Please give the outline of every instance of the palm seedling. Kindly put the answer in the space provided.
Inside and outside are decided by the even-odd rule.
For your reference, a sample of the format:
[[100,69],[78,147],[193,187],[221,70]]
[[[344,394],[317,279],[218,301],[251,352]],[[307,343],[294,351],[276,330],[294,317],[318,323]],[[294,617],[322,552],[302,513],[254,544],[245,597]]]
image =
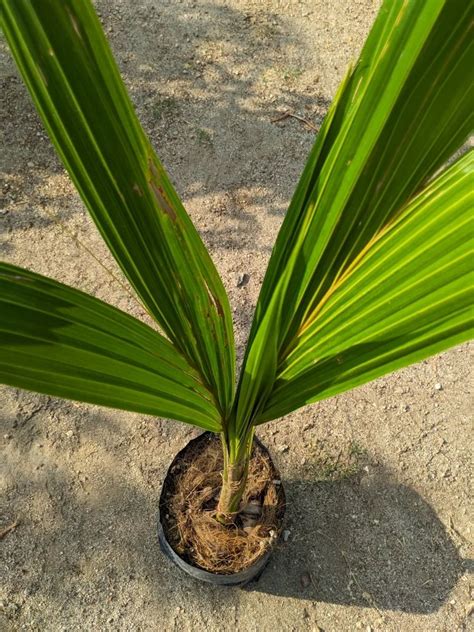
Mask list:
[[3,0],[2,23],[10,48],[52,140],[107,245],[138,296],[162,333],[93,297],[38,274],[2,262],[0,270],[0,376],[6,384],[55,396],[176,419],[221,435],[224,465],[216,519],[225,524],[234,521],[244,487],[255,427],[317,400],[332,396],[469,339],[470,318],[469,250],[472,243],[469,213],[472,206],[473,154],[467,152],[446,168],[447,160],[463,145],[470,131],[473,99],[467,85],[472,44],[469,38],[469,4],[461,0],[385,0],[357,63],[350,68],[321,127],[277,238],[261,291],[238,384],[235,389],[235,358],[231,314],[224,287],[198,234],[138,122],[90,0]]

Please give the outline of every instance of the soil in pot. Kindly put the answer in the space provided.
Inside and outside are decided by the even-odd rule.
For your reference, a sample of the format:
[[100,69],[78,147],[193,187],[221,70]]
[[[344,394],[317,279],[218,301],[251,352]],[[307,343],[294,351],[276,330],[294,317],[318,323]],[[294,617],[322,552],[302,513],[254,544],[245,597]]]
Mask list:
[[275,543],[280,532],[284,513],[285,499],[279,473],[275,467],[267,450],[260,442],[254,440],[246,487],[242,500],[240,512],[231,526],[224,526],[214,519],[221,486],[223,461],[220,437],[211,433],[205,433],[190,443],[177,455],[170,468],[165,481],[160,501],[160,519],[167,540],[176,553],[189,564],[216,574],[232,574],[245,570],[260,560]]

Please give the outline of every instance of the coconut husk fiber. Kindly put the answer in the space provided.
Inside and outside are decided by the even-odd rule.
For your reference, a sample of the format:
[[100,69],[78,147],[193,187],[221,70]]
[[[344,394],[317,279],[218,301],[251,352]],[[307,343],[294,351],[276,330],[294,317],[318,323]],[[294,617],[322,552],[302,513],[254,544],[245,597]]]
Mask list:
[[190,564],[211,572],[221,574],[231,574],[244,570],[259,560],[275,542],[280,532],[284,508],[284,496],[279,475],[266,449],[254,441],[247,480],[239,511],[232,525],[226,526],[218,522],[215,517],[222,480],[223,456],[219,437],[206,432],[176,456],[166,478],[160,504],[161,521],[167,540],[178,555]]

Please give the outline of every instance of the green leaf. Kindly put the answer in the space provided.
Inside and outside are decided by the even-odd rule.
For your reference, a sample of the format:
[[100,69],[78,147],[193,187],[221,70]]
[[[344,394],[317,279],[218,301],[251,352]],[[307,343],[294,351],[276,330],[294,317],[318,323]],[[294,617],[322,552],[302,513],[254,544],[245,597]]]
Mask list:
[[408,205],[396,219],[378,234],[346,273],[339,278],[320,302],[318,308],[295,338],[292,349],[281,364],[274,390],[258,423],[280,416],[305,404],[334,395],[469,339],[472,332],[474,291],[472,287],[474,238],[472,228],[472,210],[474,206],[474,152],[469,152],[437,179]]
[[[238,401],[235,413],[235,435],[242,435],[263,409],[276,379],[281,380],[281,366],[295,345],[300,331],[338,279],[342,278],[375,238],[385,230],[411,199],[462,144],[472,128],[474,106],[473,93],[468,81],[473,46],[470,34],[469,5],[459,0],[433,0],[425,3],[385,0],[355,68],[348,74],[320,133],[298,186],[274,248],[259,300],[238,392]],[[448,309],[456,310],[456,288],[448,288]],[[296,402],[298,386],[305,389],[305,399],[309,398],[307,383],[292,382]],[[406,355],[405,364],[417,358]],[[431,254],[436,259],[438,254],[435,248]]]
[[216,432],[221,430],[220,415],[211,394],[203,385],[199,375],[164,337],[136,319],[91,296],[52,280],[12,265],[0,262],[0,379],[6,384],[56,396],[133,411],[174,418]]
[[[244,437],[253,420],[257,417],[273,388],[279,359],[278,339],[282,324],[283,314],[286,309],[284,301],[289,275],[271,279],[274,271],[271,267],[273,256],[259,298],[244,361],[235,404],[235,409],[229,431],[239,444],[239,438]],[[280,231],[274,249],[274,253],[284,249],[289,245],[288,240],[296,240],[301,229],[297,209],[302,207],[314,184],[316,168],[318,163],[327,152],[344,112],[343,96],[351,80],[351,71],[342,84],[324,121],[308,160],[295,193],[283,227]]]
[[52,140],[101,233],[117,261],[149,312],[216,394],[223,416],[227,414],[232,403],[234,388],[234,348],[231,315],[227,297],[217,272],[199,236],[184,209],[169,179],[138,122],[99,22],[89,0],[5,0],[2,4],[2,25],[15,59]]

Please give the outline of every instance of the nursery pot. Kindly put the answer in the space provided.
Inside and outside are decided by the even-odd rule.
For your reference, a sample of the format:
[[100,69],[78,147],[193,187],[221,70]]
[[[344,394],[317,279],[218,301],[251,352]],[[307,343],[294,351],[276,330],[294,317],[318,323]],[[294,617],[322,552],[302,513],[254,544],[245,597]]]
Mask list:
[[177,466],[186,460],[186,454],[193,452],[202,444],[215,440],[216,435],[210,432],[206,432],[191,441],[176,455],[168,469],[163,485],[159,503],[159,511],[158,534],[160,547],[164,554],[178,567],[191,577],[199,580],[217,585],[228,586],[242,586],[253,580],[257,580],[267,564],[280,535],[285,511],[285,496],[279,472],[274,465],[267,448],[255,436],[254,443],[271,463],[273,481],[277,483],[276,487],[278,500],[277,523],[272,545],[250,566],[240,571],[229,574],[214,573],[199,567],[188,560],[185,555],[178,554],[174,549],[167,534],[168,500],[174,487]]

